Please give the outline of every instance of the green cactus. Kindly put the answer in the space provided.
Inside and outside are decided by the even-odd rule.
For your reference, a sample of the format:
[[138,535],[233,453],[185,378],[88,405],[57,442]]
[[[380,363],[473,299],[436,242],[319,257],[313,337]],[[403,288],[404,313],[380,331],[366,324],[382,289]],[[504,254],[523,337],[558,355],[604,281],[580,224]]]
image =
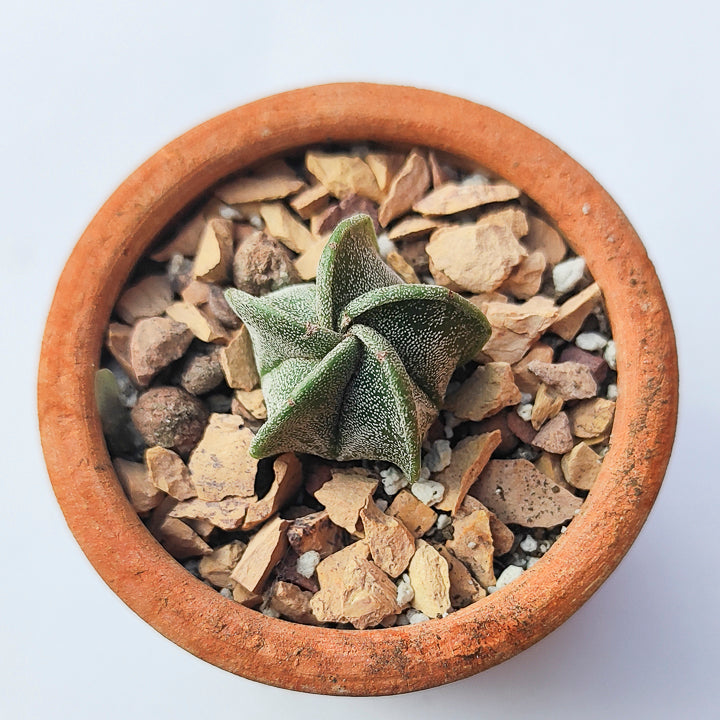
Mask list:
[[248,327],[269,415],[249,450],[257,458],[293,450],[339,460],[366,459],[385,460],[396,464],[412,483],[419,477],[421,442],[428,427],[437,417],[449,379],[456,367],[474,356],[491,335],[486,317],[466,299],[444,287],[406,283],[381,260],[371,219],[366,215],[356,215],[338,224],[325,246],[319,262],[316,284],[294,285],[258,298],[233,288],[226,291],[228,303]]

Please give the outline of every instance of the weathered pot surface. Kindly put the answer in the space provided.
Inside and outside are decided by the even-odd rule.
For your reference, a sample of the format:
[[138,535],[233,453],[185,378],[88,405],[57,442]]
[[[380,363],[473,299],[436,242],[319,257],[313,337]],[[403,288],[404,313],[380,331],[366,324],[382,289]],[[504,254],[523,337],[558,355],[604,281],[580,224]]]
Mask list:
[[[246,678],[291,689],[330,694],[379,695],[417,690],[467,677],[511,657],[548,634],[578,609],[610,574],[635,539],[657,495],[670,454],[677,415],[677,359],[671,319],[657,278],[638,236],[615,203],[587,171],[543,137],[491,109],[442,94],[410,88],[364,84],[335,84],[288,92],[243,106],[198,126],[163,148],[125,181],[100,210],[79,241],[60,278],[47,323],[42,350],[38,392],[42,442],[52,485],[67,521],[84,552],[109,586],[139,615],[172,641],[207,661]],[[581,512],[547,554],[516,581],[482,601],[439,620],[403,627],[361,631],[347,631],[286,624],[231,601],[192,576],[153,539],[125,498],[110,462],[95,406],[93,380],[111,310],[131,270],[151,242],[177,213],[221,178],[267,156],[326,141],[396,143],[434,147],[479,164],[513,183],[545,210],[586,263],[603,292],[618,351],[618,399],[611,446],[600,475]]]

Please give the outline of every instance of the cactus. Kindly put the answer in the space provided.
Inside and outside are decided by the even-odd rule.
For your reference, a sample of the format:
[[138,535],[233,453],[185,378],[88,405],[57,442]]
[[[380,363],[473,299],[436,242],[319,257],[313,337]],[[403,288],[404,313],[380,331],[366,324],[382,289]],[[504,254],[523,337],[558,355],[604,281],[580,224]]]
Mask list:
[[315,284],[294,285],[258,298],[233,288],[226,291],[227,301],[249,330],[269,417],[257,434],[249,452],[258,458],[292,450],[339,460],[367,459],[388,461],[397,465],[412,483],[419,477],[421,443],[426,431],[439,412],[449,380],[456,367],[473,357],[489,338],[490,328],[485,316],[464,298],[444,287],[406,283],[381,259],[371,219],[366,215],[356,215],[339,223],[329,239],[320,258]]

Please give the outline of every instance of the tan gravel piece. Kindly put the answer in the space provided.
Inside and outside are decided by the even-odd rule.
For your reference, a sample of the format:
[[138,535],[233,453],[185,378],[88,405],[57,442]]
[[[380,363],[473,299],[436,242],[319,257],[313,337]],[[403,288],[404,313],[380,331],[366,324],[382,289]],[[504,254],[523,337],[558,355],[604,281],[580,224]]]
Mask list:
[[557,392],[564,400],[585,399],[596,396],[597,386],[588,367],[579,363],[572,362],[556,363],[546,363],[535,360],[528,364],[528,369],[547,385]]
[[342,558],[346,561],[341,564],[337,562],[321,570],[322,563],[328,563],[336,556],[331,556],[322,561],[318,567],[318,576],[321,590],[315,594],[310,601],[311,611],[320,622],[333,622],[350,623],[357,629],[364,629],[378,625],[388,616],[399,613],[400,609],[397,603],[397,589],[391,579],[373,562],[353,554],[348,554]]
[[558,316],[551,327],[551,331],[570,342],[578,333],[587,317],[602,300],[602,294],[596,282],[567,299],[559,308]]
[[396,495],[386,513],[400,520],[415,538],[421,537],[436,523],[437,513],[427,505],[416,498],[410,491],[403,489]]
[[302,484],[302,465],[294,453],[288,452],[277,457],[273,463],[274,479],[266,495],[248,508],[243,524],[242,529],[246,531],[255,528],[277,512],[292,500],[297,494]]
[[316,276],[318,263],[328,238],[329,236],[317,240],[312,246],[298,257],[294,262],[294,266],[298,274],[302,280],[307,281],[313,280]]
[[448,226],[447,222],[436,218],[432,218],[416,215],[411,215],[404,218],[394,225],[388,232],[388,239],[395,241],[417,239],[428,234],[437,229]]
[[470,490],[470,494],[478,499],[506,524],[519,524],[530,528],[537,527],[552,527],[570,520],[580,508],[582,499],[574,495],[539,471],[528,460],[518,459],[516,460],[491,460],[477,481]]
[[209,555],[213,549],[184,521],[169,515],[178,502],[168,496],[153,512],[148,526],[150,531],[173,558],[180,560],[200,556]]
[[537,459],[534,464],[535,467],[553,481],[567,490],[572,491],[572,487],[565,479],[561,465],[561,457],[544,451]]
[[310,603],[313,593],[302,589],[291,583],[278,580],[272,586],[268,597],[269,601],[269,606],[285,618],[291,621],[311,625],[320,625],[319,621],[315,617],[311,610]]
[[570,485],[581,490],[591,490],[602,466],[602,459],[584,442],[580,442],[569,452],[562,457],[561,464],[564,477]]
[[528,233],[524,241],[526,246],[530,252],[540,251],[544,255],[549,266],[553,266],[561,261],[565,256],[567,252],[567,245],[558,232],[550,225],[546,221],[531,215],[528,219]]
[[533,297],[539,292],[547,262],[543,252],[536,251],[531,253],[521,261],[502,285],[502,290],[507,292],[519,299],[528,299]]
[[532,443],[533,445],[553,454],[562,454],[570,451],[573,446],[573,440],[568,418],[566,412],[560,412],[544,424],[535,437]]
[[316,551],[323,559],[343,548],[343,530],[331,521],[327,511],[320,511],[294,519],[287,532],[289,543],[298,555],[311,551]]
[[206,304],[209,301],[211,289],[211,284],[198,280],[192,280],[180,293],[182,300],[192,305],[199,306]]
[[231,579],[252,593],[260,593],[271,571],[279,561],[287,549],[287,543],[286,530],[290,523],[286,520],[276,516],[260,528],[257,533],[250,537],[247,547],[238,564],[231,574]]
[[551,363],[554,355],[553,349],[548,345],[541,342],[536,342],[522,359],[512,366],[516,384],[521,392],[535,395],[541,383],[537,376],[529,371],[527,367],[530,362],[537,360],[547,363]]
[[248,497],[228,496],[221,500],[211,501],[195,498],[177,503],[174,509],[170,512],[170,516],[190,520],[204,520],[216,527],[226,531],[233,531],[241,528],[248,509],[256,500],[255,496]]
[[265,420],[267,417],[267,410],[262,389],[258,388],[248,391],[239,389],[235,390],[234,396],[251,417],[258,420]]
[[[433,275],[438,283],[445,276],[462,289],[474,293],[488,292],[500,287],[512,271],[527,254],[507,223],[481,222],[475,224],[456,225],[438,229],[432,235],[426,249],[432,263]],[[442,275],[438,276],[438,270]]]
[[472,576],[470,572],[464,564],[448,551],[446,547],[442,545],[435,545],[435,548],[448,564],[448,571],[450,583],[450,599],[453,608],[459,609],[465,607],[479,599],[485,597],[487,593]]
[[212,553],[202,558],[199,563],[198,571],[201,577],[209,582],[217,588],[227,588],[231,589],[234,584],[230,577],[231,573],[236,566],[246,547],[246,543],[236,540],[214,549]]
[[136,387],[141,387],[142,385],[136,375],[130,359],[130,342],[133,331],[133,327],[120,323],[110,323],[105,340],[105,345],[112,355],[117,361]]
[[129,338],[129,359],[135,376],[141,386],[147,386],[158,371],[182,356],[192,341],[193,334],[186,324],[164,317],[153,317],[140,320],[134,327]]
[[386,257],[386,261],[391,268],[407,283],[412,284],[418,284],[420,281],[411,265],[409,264],[401,254],[396,251],[390,251]]
[[482,470],[501,441],[501,434],[498,429],[493,432],[475,436],[469,436],[460,441],[453,450],[450,465],[432,477],[436,482],[440,482],[445,488],[443,499],[435,506],[437,510],[449,512],[455,516],[469,489],[479,476]]
[[166,275],[148,275],[124,291],[115,306],[115,310],[122,320],[130,325],[134,324],[139,319],[162,315],[173,300],[173,292],[168,279]]
[[327,510],[332,521],[337,525],[346,529],[350,533],[354,535],[357,531],[357,525],[361,511],[372,496],[378,484],[378,480],[365,474],[333,470],[332,479],[326,483],[314,493],[315,497]]
[[160,446],[145,449],[145,463],[147,467],[149,480],[157,488],[179,501],[186,500],[196,496],[196,491],[191,479],[190,472],[180,456],[171,450]]
[[298,219],[281,203],[265,203],[260,206],[260,213],[266,225],[267,232],[291,250],[299,254],[308,251],[317,241],[304,224]]
[[529,350],[533,344],[552,323],[557,315],[558,309],[551,299],[541,296],[536,296],[520,304],[504,302],[490,302],[485,305],[485,314],[492,328],[492,333],[490,338],[482,349],[482,353],[494,360],[513,364],[519,362]]
[[572,434],[578,438],[589,439],[604,435],[611,428],[615,411],[615,402],[602,398],[595,398],[581,401],[575,406],[568,410],[568,414]]
[[414,608],[422,612],[432,619],[444,616],[452,608],[450,596],[451,586],[448,561],[430,545],[426,542],[420,539],[416,542],[416,548],[410,562],[408,572],[414,595],[411,603]]
[[207,282],[224,283],[230,278],[230,274],[234,252],[233,243],[233,230],[231,221],[217,218],[208,221],[202,233],[193,266],[193,276],[197,279]]
[[395,175],[390,184],[385,198],[380,205],[378,211],[378,221],[382,227],[386,227],[390,221],[404,213],[412,207],[414,203],[420,199],[429,187],[431,182],[430,171],[424,156],[414,149],[408,155],[403,165]]
[[476,498],[468,494],[465,497],[457,513],[458,517],[463,517],[479,510],[487,511],[489,518],[489,522],[495,556],[500,556],[510,551],[514,545],[515,537],[513,531],[498,518],[496,514],[491,511]]
[[166,310],[166,314],[172,319],[187,326],[195,337],[204,342],[211,343],[227,343],[229,339],[229,334],[222,324],[212,316],[205,313],[199,308],[185,301],[180,301],[172,304]]
[[306,221],[326,208],[330,197],[330,194],[322,184],[318,183],[307,188],[294,197],[290,202],[290,205],[297,214]]
[[119,481],[132,506],[138,514],[144,514],[155,508],[163,501],[165,494],[150,482],[147,469],[143,463],[138,463],[115,457],[113,464]]
[[413,211],[426,215],[449,215],[490,203],[502,202],[520,197],[520,191],[510,183],[502,181],[491,183],[471,183],[465,184],[449,182],[445,183],[412,205]]
[[283,160],[273,160],[260,167],[254,173],[229,182],[219,188],[215,194],[224,202],[231,205],[251,203],[283,198],[299,191],[305,187],[305,183],[297,177],[290,167]]
[[564,403],[562,398],[553,388],[548,386],[544,383],[540,383],[534,401],[531,414],[531,424],[535,430],[539,430],[547,420],[556,416],[562,409]]
[[258,461],[249,455],[249,447],[254,438],[252,431],[242,426],[243,420],[235,414],[211,414],[202,438],[190,455],[188,465],[193,483],[201,500],[217,501],[229,496],[249,497],[253,496]]
[[446,183],[457,180],[458,176],[457,170],[453,167],[454,161],[450,158],[446,163],[442,154],[432,150],[428,151],[428,162],[431,173],[433,188],[437,188]]
[[154,261],[159,262],[166,262],[171,259],[173,255],[179,254],[185,257],[193,257],[196,253],[202,231],[206,224],[206,218],[204,212],[201,211],[195,215],[182,225],[173,237],[166,243],[152,252],[149,257]]
[[479,583],[485,588],[495,585],[495,577],[493,569],[493,562],[494,550],[488,512],[481,509],[455,519],[453,539],[447,541],[446,546],[455,556],[465,564]]
[[235,332],[226,346],[220,349],[220,361],[226,381],[229,387],[246,391],[252,391],[259,383],[260,378],[256,367],[251,340],[247,327],[243,325],[240,329]]
[[343,568],[352,560],[356,559],[367,560],[370,556],[370,552],[368,544],[365,540],[359,540],[333,553],[322,560],[318,565],[316,569],[316,573],[318,580],[321,585],[330,583],[337,574],[342,572]]
[[398,577],[407,567],[415,551],[415,540],[412,534],[400,520],[381,511],[371,497],[359,514],[372,558],[376,565],[391,577]]
[[305,158],[306,167],[333,196],[342,199],[352,194],[360,195],[368,198],[378,203],[382,201],[382,193],[372,170],[362,159],[356,156],[337,154],[332,154],[316,151],[307,151]]
[[403,153],[393,152],[376,151],[368,153],[365,157],[365,161],[372,171],[375,176],[378,186],[383,193],[387,192],[394,177],[406,161],[406,157]]
[[484,366],[478,367],[470,377],[451,395],[446,399],[445,409],[450,410],[458,418],[477,421],[494,414],[504,407],[517,404],[521,399],[521,394],[514,382],[513,374],[509,364],[501,362],[491,362]]
[[232,593],[234,601],[249,608],[256,608],[263,603],[263,598],[261,594],[253,593],[244,588],[243,586],[233,581]]

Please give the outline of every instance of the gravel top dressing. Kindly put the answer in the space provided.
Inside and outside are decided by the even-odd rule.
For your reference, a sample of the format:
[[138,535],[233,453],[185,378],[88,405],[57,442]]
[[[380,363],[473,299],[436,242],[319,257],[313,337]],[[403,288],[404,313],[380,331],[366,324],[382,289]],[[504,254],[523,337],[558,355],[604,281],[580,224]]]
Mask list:
[[[230,599],[269,615],[304,624],[363,629],[429,621],[475,603],[516,579],[543,556],[579,511],[608,450],[617,394],[614,346],[599,287],[542,212],[512,184],[431,149],[326,146],[271,160],[217,186],[163,233],[139,265],[116,303],[95,391],[110,455],[128,498],[152,534],[186,569]],[[257,328],[269,313],[280,318],[262,337]]]

